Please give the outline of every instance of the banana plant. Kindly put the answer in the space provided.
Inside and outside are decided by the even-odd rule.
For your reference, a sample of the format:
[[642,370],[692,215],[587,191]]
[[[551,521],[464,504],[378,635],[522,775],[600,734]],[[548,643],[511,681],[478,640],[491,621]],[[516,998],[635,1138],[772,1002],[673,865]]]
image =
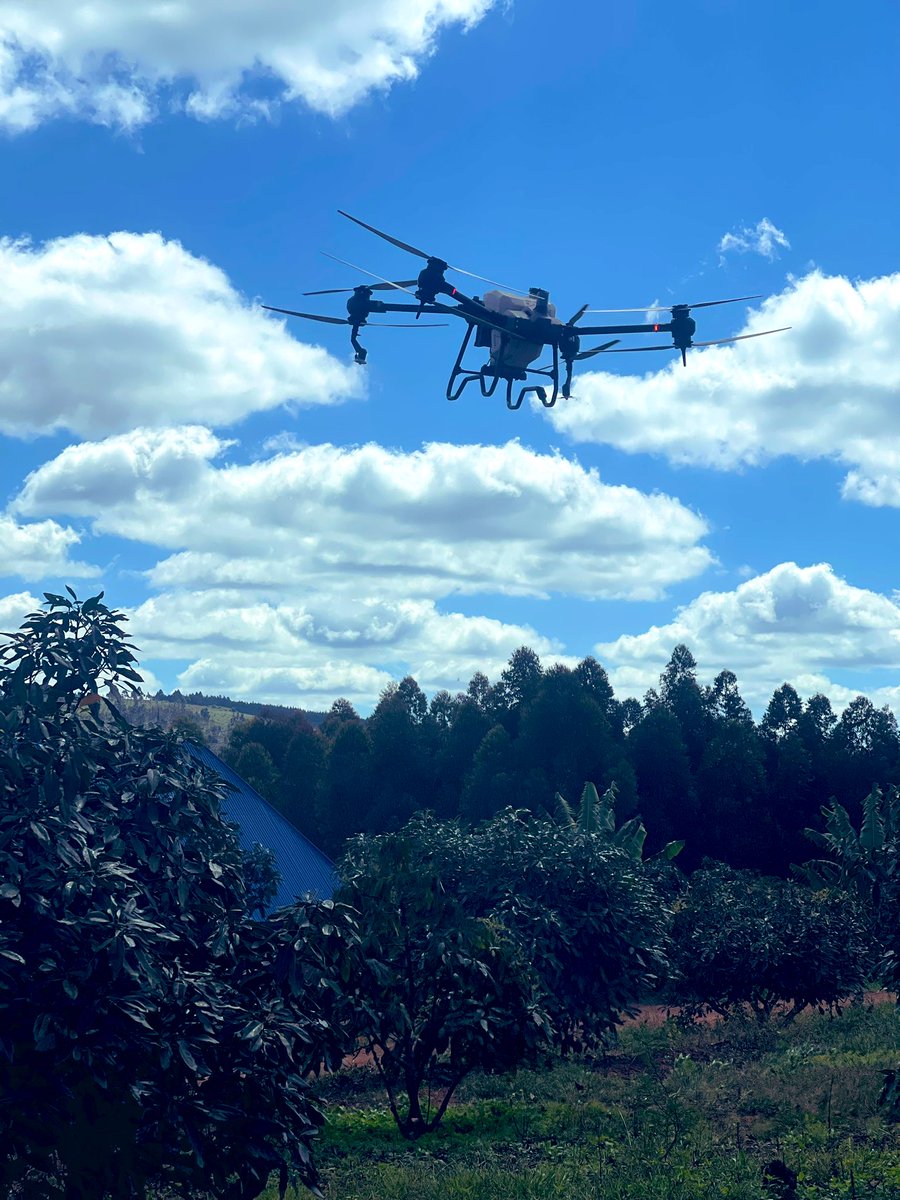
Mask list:
[[900,854],[900,792],[892,786],[885,795],[876,785],[863,802],[861,824],[858,833],[854,828],[847,810],[835,801],[822,809],[825,826],[824,832],[807,828],[804,834],[825,852],[827,857],[810,861],[797,868],[798,873],[814,887],[833,887],[855,892],[865,901],[878,905],[889,882],[897,877]]
[[[615,823],[615,805],[617,786],[614,780],[601,797],[594,783],[589,781],[584,785],[577,813],[559,792],[555,793],[558,822],[576,832],[596,835],[603,840],[622,849],[636,861],[643,861],[643,848],[647,832],[640,817],[630,819],[617,829]],[[684,840],[670,842],[648,861],[659,859],[670,861],[676,857],[684,847]]]

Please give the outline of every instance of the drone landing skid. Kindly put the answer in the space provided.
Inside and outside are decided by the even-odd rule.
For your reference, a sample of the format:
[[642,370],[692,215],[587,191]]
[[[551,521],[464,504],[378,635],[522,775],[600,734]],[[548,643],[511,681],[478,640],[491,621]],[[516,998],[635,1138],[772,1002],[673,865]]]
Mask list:
[[[553,363],[551,368],[540,370],[506,368],[499,366],[485,365],[478,369],[463,367],[462,361],[475,327],[474,323],[469,323],[447,385],[446,394],[448,401],[454,401],[458,399],[468,384],[478,381],[482,396],[488,397],[493,395],[501,379],[506,380],[506,403],[509,410],[519,410],[527,394],[535,393],[547,409],[555,405],[559,391],[558,348],[553,346]],[[549,378],[552,382],[552,392],[548,398],[546,387],[540,385],[532,385],[521,388],[515,401],[513,397],[514,383],[527,381],[528,374],[541,375]]]

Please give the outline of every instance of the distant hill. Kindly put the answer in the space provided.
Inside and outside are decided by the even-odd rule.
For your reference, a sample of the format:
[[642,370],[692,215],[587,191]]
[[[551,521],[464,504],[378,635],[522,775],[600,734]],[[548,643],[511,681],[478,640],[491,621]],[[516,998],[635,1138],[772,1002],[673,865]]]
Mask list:
[[213,751],[218,752],[226,746],[232,729],[237,725],[264,713],[277,716],[302,714],[313,726],[318,726],[327,714],[285,706],[279,706],[231,699],[223,695],[208,696],[196,692],[186,696],[177,691],[169,695],[159,692],[152,696],[140,695],[132,698],[120,693],[113,700],[131,722],[140,726],[156,726],[166,729],[181,727],[188,731],[195,730]]

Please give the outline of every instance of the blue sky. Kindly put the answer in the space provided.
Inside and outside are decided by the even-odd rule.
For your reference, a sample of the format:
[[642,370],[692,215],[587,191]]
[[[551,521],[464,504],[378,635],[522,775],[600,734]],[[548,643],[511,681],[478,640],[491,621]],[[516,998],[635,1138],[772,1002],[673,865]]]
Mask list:
[[[620,694],[643,694],[680,640],[692,646],[704,681],[730,667],[757,711],[785,678],[805,694],[825,690],[839,707],[860,690],[900,712],[900,604],[894,591],[900,481],[900,106],[896,90],[900,13],[893,0],[871,0],[849,21],[845,6],[691,0],[682,6],[590,0],[338,0],[322,4],[45,0],[27,7],[0,3],[0,225],[4,288],[0,300],[0,627],[9,628],[49,589],[99,590],[128,611],[150,684],[323,708],[343,694],[367,711],[389,680],[412,672],[427,691],[463,688],[476,668],[495,676],[514,648],[526,641],[548,662],[599,656]],[[763,301],[696,312],[699,340],[791,324],[791,333],[693,353],[686,371],[667,356],[605,356],[581,372],[571,401],[510,414],[500,398],[442,398],[462,329],[368,332],[369,367],[356,369],[343,330],[269,317],[258,304],[307,308],[302,291],[361,281],[318,252],[326,250],[395,279],[416,274],[416,261],[338,216],[339,207],[479,273],[522,287],[547,286],[565,318],[580,307],[647,306],[761,292]],[[322,297],[317,311],[341,314],[341,299]]]

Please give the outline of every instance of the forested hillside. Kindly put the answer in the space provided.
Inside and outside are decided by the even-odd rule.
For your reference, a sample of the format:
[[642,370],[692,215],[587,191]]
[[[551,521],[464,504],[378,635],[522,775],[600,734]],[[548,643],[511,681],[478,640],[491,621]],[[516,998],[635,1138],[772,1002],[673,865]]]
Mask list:
[[687,842],[681,863],[690,869],[706,856],[771,873],[787,873],[791,864],[809,857],[811,847],[802,830],[821,823],[820,808],[835,797],[857,822],[862,799],[876,784],[888,785],[900,778],[900,737],[894,715],[859,695],[838,717],[823,694],[803,701],[790,683],[777,688],[758,723],[741,697],[734,673],[723,669],[708,688],[697,682],[695,661],[687,646],[678,645],[654,689],[641,701],[616,698],[602,665],[588,657],[571,670],[557,664],[544,671],[537,655],[525,646],[516,651],[495,683],[479,672],[457,696],[442,690],[429,700],[411,676],[386,689],[371,716],[362,720],[348,701],[338,699],[317,728],[299,712],[271,710],[231,726],[224,754],[233,767],[302,829],[335,854],[350,834],[397,829],[418,809],[476,824],[508,806],[555,813],[557,792],[574,804],[587,780],[603,791],[615,783],[618,821],[640,814],[647,828],[650,853],[676,837]]

